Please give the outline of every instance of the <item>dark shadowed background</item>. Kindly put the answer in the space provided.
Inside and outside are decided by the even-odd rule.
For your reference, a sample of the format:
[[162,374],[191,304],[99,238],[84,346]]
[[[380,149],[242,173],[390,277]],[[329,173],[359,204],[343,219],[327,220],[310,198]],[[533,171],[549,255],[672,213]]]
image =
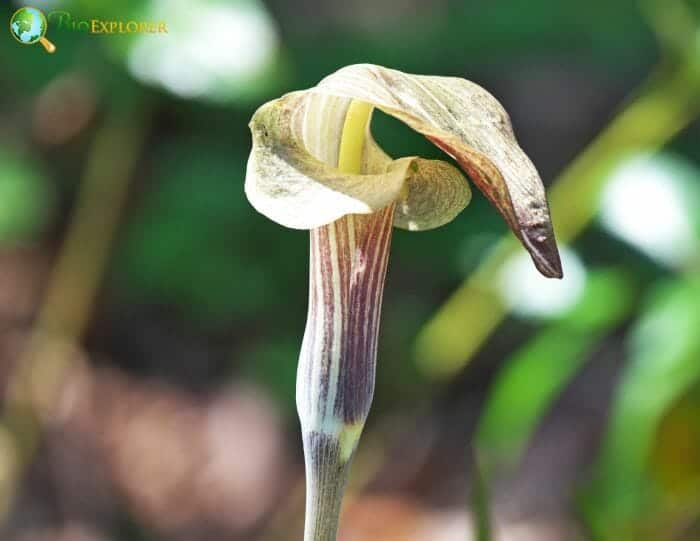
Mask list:
[[[303,517],[303,463],[294,404],[295,368],[306,316],[308,233],[284,229],[254,212],[242,193],[250,140],[247,122],[258,105],[287,91],[309,87],[343,65],[366,61],[416,73],[466,77],[489,89],[510,111],[516,133],[547,184],[567,277],[561,282],[539,279],[522,249],[514,249],[503,221],[479,193],[455,222],[429,233],[395,232],[384,304],[375,403],[354,466],[340,540],[345,541],[526,541],[613,540],[694,541],[700,538],[700,126],[700,5],[694,0],[592,0],[584,3],[549,0],[167,0],[107,2],[34,0],[31,5],[47,13],[55,55],[0,35],[0,533],[6,541],[300,540]],[[375,114],[375,138],[392,156],[440,157],[440,151],[392,118]],[[94,35],[71,28],[70,21],[165,21],[168,34]],[[4,2],[0,18],[8,21],[21,2]]]

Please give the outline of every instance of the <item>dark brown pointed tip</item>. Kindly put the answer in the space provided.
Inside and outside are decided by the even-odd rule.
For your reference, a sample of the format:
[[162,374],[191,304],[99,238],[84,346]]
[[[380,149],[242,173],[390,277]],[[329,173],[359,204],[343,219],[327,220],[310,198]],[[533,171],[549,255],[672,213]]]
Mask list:
[[538,260],[534,255],[532,257],[536,267],[543,276],[550,278],[563,279],[563,272],[558,254],[556,254],[556,259],[547,261],[542,260]]
[[563,278],[563,273],[561,261],[555,238],[552,231],[544,232],[533,230],[523,232],[523,243],[530,254],[536,267],[540,273],[546,277],[559,279]]

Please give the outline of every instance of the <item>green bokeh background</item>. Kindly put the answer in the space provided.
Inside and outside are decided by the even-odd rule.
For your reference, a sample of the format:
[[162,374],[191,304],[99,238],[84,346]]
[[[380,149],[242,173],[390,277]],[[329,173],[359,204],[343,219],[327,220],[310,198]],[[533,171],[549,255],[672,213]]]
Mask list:
[[[694,120],[700,101],[700,9],[691,1],[593,0],[584,4],[549,0],[434,0],[284,0],[184,3],[44,1],[37,8],[68,11],[76,18],[139,20],[158,14],[171,24],[168,53],[160,53],[160,36],[94,36],[50,27],[47,36],[59,49],[53,54],[0,37],[0,251],[0,287],[18,288],[1,270],[22,253],[46,271],[27,287],[38,299],[28,314],[9,301],[1,308],[3,333],[29,334],[76,211],[83,184],[126,183],[126,199],[80,342],[90,366],[110,368],[150,388],[165,385],[198,400],[242,382],[270,402],[281,419],[291,475],[299,475],[301,465],[294,405],[295,366],[304,326],[307,297],[307,233],[284,229],[255,213],[242,190],[250,141],[247,122],[258,105],[285,92],[308,87],[341,66],[365,61],[412,72],[466,77],[490,89],[510,112],[518,138],[548,185],[626,108],[652,93],[650,114],[636,116],[629,135],[606,138],[588,169],[558,194],[573,207],[593,200],[591,220],[570,246],[585,267],[582,295],[560,311],[538,316],[514,311],[484,340],[476,330],[489,313],[503,312],[501,303],[465,301],[434,335],[426,325],[508,233],[504,223],[479,193],[455,222],[430,233],[395,232],[384,304],[375,403],[368,428],[368,452],[354,472],[369,492],[414,499],[427,508],[466,509],[471,483],[470,449],[477,448],[493,500],[489,511],[504,528],[518,516],[537,517],[543,524],[567,522],[577,535],[540,533],[538,539],[695,540],[700,534],[700,296],[697,254],[670,265],[602,225],[598,217],[598,189],[630,153],[651,153],[651,159],[678,165],[669,176],[693,195],[700,186],[700,125]],[[126,505],[107,519],[90,519],[107,539],[292,539],[266,530],[274,514],[280,531],[299,525],[270,511],[249,528],[209,536],[204,517],[187,531],[163,527]],[[50,500],[41,519],[25,514],[43,497],[30,468],[13,487],[0,537],[14,540],[35,527],[77,518]],[[373,126],[376,140],[393,156],[441,157],[440,151],[393,119],[377,113]],[[192,73],[188,64],[198,61],[185,34],[197,31],[206,46],[206,29],[187,10],[232,10],[230,40],[214,40],[207,65]],[[174,61],[169,85],[133,75],[137,46],[163,64]],[[137,142],[132,172],[120,179],[108,174],[131,154],[120,146],[120,130]],[[683,213],[700,248],[700,199],[688,195]],[[194,96],[173,89],[196,72],[214,82]],[[660,127],[667,108],[684,100],[684,106],[669,118],[679,128],[670,136]],[[397,465],[402,455],[423,458],[408,474]],[[106,130],[108,143],[95,167],[88,167]],[[555,231],[567,228],[567,212],[555,212]],[[493,273],[479,282],[498,291],[500,274]],[[640,205],[641,192],[632,187],[625,205]],[[453,356],[465,343],[475,343],[473,356]],[[255,50],[270,47],[264,63],[252,64]],[[276,42],[250,22],[264,20]],[[19,5],[3,5],[0,14],[8,18]],[[279,501],[293,498],[286,484]],[[664,218],[651,213],[646,223]]]

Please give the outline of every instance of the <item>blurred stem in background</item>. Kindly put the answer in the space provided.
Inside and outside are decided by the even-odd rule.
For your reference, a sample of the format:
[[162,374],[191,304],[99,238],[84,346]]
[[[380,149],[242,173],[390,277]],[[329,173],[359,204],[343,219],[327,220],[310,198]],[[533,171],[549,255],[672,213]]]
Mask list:
[[470,465],[474,478],[471,489],[471,501],[469,502],[474,516],[474,532],[476,541],[491,541],[492,537],[492,519],[490,503],[488,477],[488,473],[484,465],[483,460],[476,446],[471,448],[471,456]]
[[[685,11],[683,2],[655,3],[649,9],[654,18],[660,12],[664,19],[653,24],[668,57],[637,92],[635,97],[609,125],[560,176],[552,185],[550,200],[557,238],[563,243],[571,242],[586,228],[596,215],[601,191],[605,184],[607,174],[624,158],[633,152],[658,150],[692,122],[700,111],[700,56],[697,45],[698,25],[690,23],[693,19],[682,15]],[[443,305],[419,333],[415,348],[416,362],[426,374],[434,378],[449,378],[461,370],[495,330],[506,315],[507,310],[493,277],[498,276],[505,263],[516,250],[517,242],[508,236],[498,244],[489,256],[465,282]],[[685,26],[676,33],[668,26],[678,24],[679,19]],[[686,37],[669,42],[670,38],[679,35]],[[692,30],[692,39],[687,37],[688,25]]]
[[71,221],[49,278],[44,301],[22,355],[17,361],[9,385],[8,397],[0,424],[0,455],[5,471],[0,481],[0,520],[9,511],[16,488],[39,446],[43,421],[49,416],[70,368],[79,358],[79,349],[92,313],[94,303],[108,259],[135,165],[141,150],[145,134],[144,119],[148,116],[139,110],[126,113],[122,109],[111,112],[95,136],[89,155]]

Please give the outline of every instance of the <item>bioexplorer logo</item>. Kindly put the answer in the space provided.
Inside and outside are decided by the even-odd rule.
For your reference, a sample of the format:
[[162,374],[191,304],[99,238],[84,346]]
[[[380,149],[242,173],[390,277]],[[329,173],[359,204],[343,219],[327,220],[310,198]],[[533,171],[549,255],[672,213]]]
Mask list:
[[57,47],[45,37],[48,29],[48,24],[46,16],[38,9],[30,7],[22,7],[13,14],[10,20],[10,34],[20,43],[26,45],[31,45],[39,43],[43,46],[48,53],[54,53]]
[[97,18],[85,19],[77,19],[73,17],[71,13],[64,11],[53,11],[48,14],[48,20],[56,29],[60,31],[64,30],[98,35],[99,34],[131,34],[138,33],[161,34],[168,34],[168,24],[162,21],[156,22],[152,21],[132,20],[105,20]]
[[46,37],[49,24],[58,31],[78,32],[92,35],[149,34],[168,34],[168,26],[166,22],[160,21],[122,20],[106,20],[98,18],[82,19],[75,18],[72,14],[66,11],[53,11],[48,13],[48,17],[38,9],[31,7],[22,7],[13,14],[10,20],[10,34],[20,43],[26,45],[41,44],[49,54],[56,52],[56,46],[50,41]]

